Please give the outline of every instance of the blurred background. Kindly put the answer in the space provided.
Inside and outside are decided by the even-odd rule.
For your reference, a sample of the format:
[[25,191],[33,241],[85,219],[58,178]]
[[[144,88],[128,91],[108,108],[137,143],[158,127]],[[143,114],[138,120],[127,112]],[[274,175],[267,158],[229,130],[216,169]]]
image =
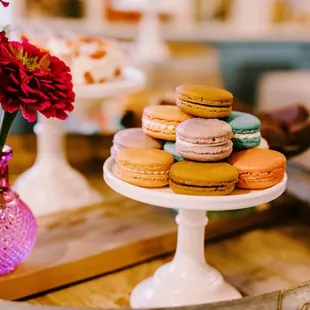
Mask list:
[[[172,246],[170,225],[174,226],[174,213],[156,213],[130,200],[114,197],[102,180],[102,162],[109,156],[114,133],[124,128],[140,127],[143,109],[150,105],[175,105],[175,86],[187,83],[209,85],[227,89],[235,95],[234,109],[254,114],[261,119],[261,132],[271,149],[280,151],[288,157],[288,193],[307,203],[302,213],[302,220],[309,223],[310,183],[310,0],[10,0],[7,8],[0,8],[0,29],[4,28],[12,41],[25,39],[63,59],[71,68],[76,95],[75,110],[64,123],[53,120],[39,119],[37,128],[18,115],[13,125],[13,134],[9,143],[14,149],[14,156],[10,171],[22,186],[17,191],[37,215],[55,214],[55,218],[43,220],[37,249],[29,266],[22,269],[13,284],[22,289],[11,290],[11,285],[1,285],[10,297],[28,290],[24,281],[35,284],[31,295],[52,285],[61,285],[81,280],[85,274],[92,277],[103,273],[102,265],[112,266],[98,255],[98,249],[105,254],[107,243],[110,254],[110,241],[115,244],[117,256],[114,267],[127,266],[130,257],[137,255],[139,262],[148,255],[158,255]],[[283,227],[253,232],[246,239],[237,237],[230,246],[220,244],[217,252],[213,250],[213,264],[228,275],[246,295],[255,295],[309,280],[309,230],[291,215],[300,212],[301,201],[290,200],[285,194],[279,201],[280,210],[269,204],[242,211],[209,213],[209,218],[214,220],[254,215],[234,223],[221,221],[208,231],[214,236],[223,231],[225,235],[247,227],[289,219],[294,221],[294,226]],[[93,284],[86,293],[79,288],[74,295],[62,295],[62,305],[80,305],[83,294],[92,306],[128,305],[128,296],[134,284],[147,273],[144,266],[142,271],[128,273],[124,282],[118,277],[104,285]],[[50,265],[54,258],[64,277],[50,277]],[[85,263],[80,254],[90,259],[93,268],[82,266],[77,273],[76,261]],[[73,263],[74,271],[63,273],[68,261],[59,259],[63,255]],[[138,244],[136,240],[143,240],[137,251],[116,240]],[[157,240],[149,250],[144,238],[151,235]],[[36,152],[49,160],[40,165],[35,162]],[[42,288],[32,279],[38,274],[43,275]],[[57,305],[57,297],[47,297],[45,303]],[[130,252],[129,256],[119,254],[119,245]],[[74,213],[57,213],[73,208]],[[95,205],[88,210],[78,208],[89,205]],[[36,271],[44,269],[48,272],[48,276]],[[93,264],[94,253],[100,262]],[[44,303],[44,297],[39,297],[37,303]],[[115,299],[113,303],[107,298],[109,294]],[[29,200],[24,199],[22,193],[26,193]],[[46,259],[48,266],[43,263],[42,256]],[[124,261],[120,266],[120,255]],[[67,144],[62,148],[63,139]]]
[[[300,102],[307,106],[310,98],[309,88],[310,78],[310,0],[164,0],[14,0],[8,9],[0,11],[1,24],[13,36],[17,34],[31,36],[38,42],[45,37],[67,39],[74,36],[95,37],[118,40],[126,52],[127,64],[137,67],[146,75],[146,88],[138,93],[120,98],[114,98],[103,106],[87,105],[87,109],[80,105],[75,116],[70,117],[67,126],[68,130],[74,132],[78,129],[79,133],[90,134],[111,134],[123,127],[139,126],[142,111],[145,106],[151,104],[168,104],[174,101],[174,88],[181,83],[194,83],[207,84],[226,88],[234,94],[237,101],[256,110],[267,110],[285,107]],[[27,124],[20,118],[14,128],[14,132],[32,132],[32,124]],[[53,44],[60,49],[60,40]],[[78,115],[78,127],[73,119]],[[85,126],[81,126],[83,120]]]

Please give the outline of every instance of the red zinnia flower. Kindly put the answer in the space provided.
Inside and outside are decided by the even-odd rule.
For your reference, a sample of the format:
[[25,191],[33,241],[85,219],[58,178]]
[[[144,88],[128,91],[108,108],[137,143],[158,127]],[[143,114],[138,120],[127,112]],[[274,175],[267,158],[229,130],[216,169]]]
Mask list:
[[9,6],[9,2],[3,1],[4,0],[0,0],[1,3],[4,7],[8,7]]
[[63,120],[67,118],[67,113],[73,110],[73,104],[75,97],[73,90],[72,79],[69,67],[62,61],[56,57],[52,56],[47,52],[39,49],[26,41],[22,42],[9,42],[4,31],[0,32],[0,102],[3,110],[12,113],[21,109],[23,117],[32,122],[36,120],[36,110],[48,118],[55,117]]

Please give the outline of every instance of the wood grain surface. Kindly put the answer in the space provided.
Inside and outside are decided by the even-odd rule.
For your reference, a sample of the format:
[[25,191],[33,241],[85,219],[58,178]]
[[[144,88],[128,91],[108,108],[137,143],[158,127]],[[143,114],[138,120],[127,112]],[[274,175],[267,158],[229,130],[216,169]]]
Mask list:
[[[31,257],[14,272],[8,276],[0,278],[0,298],[12,300],[32,295],[114,271],[175,250],[177,227],[175,223],[175,215],[174,211],[153,207],[130,200],[114,192],[105,185],[102,176],[92,179],[94,186],[101,190],[105,197],[105,201],[100,205],[71,212],[44,217],[39,219],[39,238]],[[283,204],[280,199],[277,205],[271,208],[260,208],[255,213],[239,218],[216,220],[211,221],[206,230],[206,235],[208,239],[220,236],[265,223],[280,221],[292,215],[290,204]]]
[[111,271],[172,250],[175,242],[175,227],[172,214],[159,212],[157,208],[153,208],[122,197],[106,187],[103,180],[99,180],[93,184],[101,189],[105,196],[104,204],[67,213],[54,215],[39,219],[39,238],[33,253],[26,263],[19,267],[15,272],[8,276],[0,279],[0,298],[7,299],[15,299],[60,286]]
[[[310,228],[299,222],[293,221],[289,223],[257,229],[225,239],[208,243],[206,247],[206,257],[209,263],[222,272],[227,281],[233,284],[245,295],[252,296],[286,288],[308,281],[310,277]],[[128,306],[129,295],[134,286],[147,277],[151,276],[157,268],[166,262],[171,260],[172,256],[165,257],[148,262],[86,282],[28,300],[32,304],[100,308],[118,308]],[[268,308],[261,307],[256,309],[282,309],[274,307]],[[302,309],[298,307],[290,309]]]
[[[202,310],[200,309],[209,310],[260,310],[264,309],[269,310],[307,310],[310,306],[310,281],[266,294],[229,301],[219,302],[209,304],[173,308],[176,310]],[[55,310],[60,309],[59,307],[35,304],[31,304],[24,302],[9,302],[0,300],[0,310]],[[63,310],[69,310],[82,309],[75,307],[72,306],[68,307],[62,307]],[[128,309],[127,307],[122,309]]]
[[[168,257],[132,268],[128,268],[136,264],[174,251],[176,242],[175,212],[169,210],[148,206],[123,197],[114,192],[105,185],[101,175],[91,174],[92,168],[97,171],[101,170],[103,160],[108,154],[107,149],[111,142],[110,137],[85,137],[68,135],[69,150],[68,156],[77,168],[86,165],[90,182],[104,194],[105,200],[103,204],[66,213],[57,214],[39,219],[39,239],[32,256],[10,276],[0,278],[0,298],[11,300],[26,297],[96,277],[125,268],[124,272],[131,280],[123,280],[123,273],[119,272],[102,278],[103,283],[112,279],[108,290],[96,280],[92,289],[92,281],[84,283],[95,293],[97,286],[102,288],[102,294],[96,293],[96,297],[78,291],[74,294],[75,302],[66,295],[67,290],[60,290],[58,294],[65,294],[64,300],[70,304],[105,307],[128,306],[128,295],[134,285],[154,272]],[[233,243],[228,245],[223,241],[214,247],[208,247],[209,262],[221,270],[230,282],[234,283],[245,295],[252,295],[295,284],[295,279],[305,277],[307,269],[284,276],[277,274],[286,270],[286,263],[274,266],[266,271],[262,271],[260,258],[254,268],[251,261],[253,256],[261,258],[259,248],[264,246],[263,240],[267,240],[270,247],[276,248],[270,241],[277,242],[277,237],[281,240],[283,232],[276,236],[269,233],[261,240],[262,231],[252,236],[243,244]],[[297,214],[293,207],[298,203],[290,196],[284,195],[270,208],[265,206],[257,209],[255,213],[241,217],[211,221],[206,230],[206,236],[208,240],[268,223],[279,223]],[[35,139],[33,135],[22,137],[12,135],[10,142],[15,152],[11,167],[11,172],[20,172],[31,165],[34,159]],[[275,264],[272,257],[266,260],[266,264],[270,261]],[[246,249],[253,241],[253,248]],[[267,273],[263,278],[260,272]],[[212,248],[214,252],[212,261]],[[40,298],[33,301],[37,302]]]

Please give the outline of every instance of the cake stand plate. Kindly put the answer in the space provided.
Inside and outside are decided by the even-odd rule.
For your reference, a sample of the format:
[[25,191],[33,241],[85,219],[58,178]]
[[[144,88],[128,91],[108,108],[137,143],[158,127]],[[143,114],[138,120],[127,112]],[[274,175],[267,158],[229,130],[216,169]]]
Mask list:
[[96,134],[99,132],[105,132],[109,134],[114,134],[119,128],[119,118],[122,114],[126,103],[128,94],[141,90],[144,85],[146,80],[143,72],[133,67],[125,67],[122,72],[122,76],[112,81],[100,84],[80,85],[75,85],[74,89],[77,97],[74,111],[66,122],[65,124],[67,132],[86,134]]
[[113,171],[115,162],[110,158],[104,163],[104,178],[107,184],[115,191],[129,198],[145,203],[161,207],[179,209],[179,214],[175,217],[178,225],[178,237],[176,253],[174,258],[171,262],[160,267],[151,278],[146,279],[133,289],[130,299],[131,307],[139,309],[172,307],[202,304],[213,302],[236,299],[241,297],[240,293],[233,287],[224,281],[220,273],[205,262],[204,253],[204,229],[208,222],[205,211],[223,211],[247,208],[266,203],[277,198],[286,190],[287,176],[278,184],[268,189],[254,191],[236,190],[229,196],[192,196],[175,194],[170,188],[148,189],[139,187],[126,183],[114,176]]
[[124,67],[122,77],[119,78],[112,81],[100,84],[79,85],[75,85],[74,89],[76,96],[78,100],[87,99],[99,99],[117,96],[121,94],[132,93],[141,89],[141,87],[145,82],[145,77],[143,73],[139,70],[133,67]]
[[[38,114],[38,122],[35,126],[35,132],[37,136],[38,145],[38,149],[36,161],[34,165],[17,179],[14,184],[14,189],[31,209],[36,216],[41,216],[88,206],[97,204],[103,201],[104,197],[89,185],[87,179],[79,172],[72,168],[68,162],[64,145],[65,132],[64,122],[54,119],[47,119]],[[142,73],[136,69],[128,67],[124,69],[123,78],[103,84],[75,86],[76,98],[76,105],[81,104],[87,104],[97,99],[102,99],[137,91],[143,87],[144,83],[144,77]]]

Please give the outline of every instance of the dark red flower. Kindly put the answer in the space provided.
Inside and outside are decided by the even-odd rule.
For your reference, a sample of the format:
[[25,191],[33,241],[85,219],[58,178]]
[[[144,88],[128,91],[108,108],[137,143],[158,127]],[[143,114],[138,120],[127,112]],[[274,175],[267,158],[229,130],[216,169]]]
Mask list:
[[1,31],[0,34],[0,42],[1,46],[3,44],[8,44],[8,37],[7,39],[5,31]]
[[21,109],[24,118],[31,122],[36,121],[36,112],[39,112],[48,118],[53,117],[63,120],[67,118],[67,112],[73,111],[73,104],[75,97],[73,90],[72,79],[69,67],[62,61],[56,57],[52,56],[47,52],[39,49],[26,41],[21,42],[9,42],[6,36],[5,32],[0,32],[0,102],[3,110],[12,113]]
[[0,0],[1,4],[5,7],[8,7],[9,6],[9,2],[1,0]]

